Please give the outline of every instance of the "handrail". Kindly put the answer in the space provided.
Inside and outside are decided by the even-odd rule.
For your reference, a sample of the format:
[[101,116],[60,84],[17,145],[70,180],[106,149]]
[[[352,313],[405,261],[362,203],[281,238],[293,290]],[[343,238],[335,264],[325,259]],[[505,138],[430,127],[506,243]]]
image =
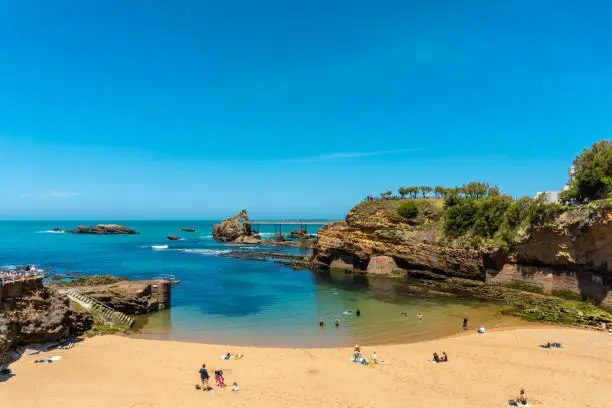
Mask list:
[[78,295],[78,297],[82,297],[87,301],[92,303],[92,308],[94,308],[94,305],[100,308],[112,316],[114,314],[118,314],[121,320],[126,321],[130,326],[134,323],[134,319],[128,315],[122,312],[118,311],[107,305],[91,297],[74,290],[71,290],[67,293],[70,295]]

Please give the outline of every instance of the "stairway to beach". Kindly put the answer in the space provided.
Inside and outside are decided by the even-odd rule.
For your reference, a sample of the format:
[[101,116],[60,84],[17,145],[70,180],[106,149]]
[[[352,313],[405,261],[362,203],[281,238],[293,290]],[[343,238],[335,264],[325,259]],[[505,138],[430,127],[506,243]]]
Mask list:
[[77,303],[86,309],[94,311],[100,314],[109,320],[115,322],[122,324],[126,324],[130,328],[134,322],[133,318],[106,305],[97,301],[92,298],[85,295],[74,290],[65,291],[65,295],[72,301]]

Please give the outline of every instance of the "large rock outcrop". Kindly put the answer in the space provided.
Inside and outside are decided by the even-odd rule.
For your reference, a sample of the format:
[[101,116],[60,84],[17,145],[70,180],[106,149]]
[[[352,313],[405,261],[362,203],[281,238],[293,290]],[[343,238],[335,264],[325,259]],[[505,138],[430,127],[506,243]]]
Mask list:
[[[224,220],[220,223],[213,226],[212,234],[214,239],[220,241],[227,242],[246,243],[247,238],[253,236],[250,224],[246,223],[249,219],[246,210],[242,210],[239,214],[231,218]],[[247,243],[257,243],[255,241]]]
[[[362,203],[351,210],[344,221],[328,225],[319,230],[311,258],[312,266],[316,268],[337,268],[370,273],[386,273],[394,269],[393,261],[399,268],[418,274],[420,270],[426,275],[468,278],[493,283],[497,283],[546,294],[563,295],[573,294],[579,297],[593,299],[608,307],[612,307],[612,205],[596,204],[567,211],[560,215],[553,224],[535,229],[509,248],[493,250],[488,248],[472,249],[457,242],[444,240],[440,223],[417,225],[408,224],[387,208],[390,204],[382,203]],[[386,256],[383,267],[378,256]]]
[[10,350],[15,347],[35,343],[60,342],[72,336],[81,334],[91,328],[93,320],[90,314],[70,310],[68,300],[53,289],[42,288],[34,292],[4,304],[4,309],[0,314],[0,365],[10,362],[12,358]]
[[370,211],[372,206],[370,203],[366,209],[359,205],[351,210],[344,221],[327,225],[319,230],[313,248],[312,258],[313,267],[347,269],[365,272],[372,257],[385,256],[391,257],[399,269],[425,271],[466,278],[481,279],[483,275],[482,257],[478,251],[457,247],[442,245],[442,238],[435,226],[417,228],[404,222],[392,213],[383,209]]
[[98,225],[87,227],[82,225],[72,230],[66,230],[65,233],[84,234],[111,235],[119,234],[123,235],[132,234],[140,234],[136,231],[127,227],[116,224],[98,224]]
[[[133,281],[123,280],[118,282],[107,284],[90,284],[74,285],[70,288],[128,315],[138,315],[165,309],[170,307],[170,300],[171,282],[164,280],[153,280]],[[81,282],[87,282],[86,279]]]

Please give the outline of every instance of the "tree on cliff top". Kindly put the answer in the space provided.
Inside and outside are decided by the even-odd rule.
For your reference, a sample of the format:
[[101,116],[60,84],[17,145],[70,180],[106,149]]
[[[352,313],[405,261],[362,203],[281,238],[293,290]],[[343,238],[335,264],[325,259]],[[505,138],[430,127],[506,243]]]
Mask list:
[[433,191],[433,189],[431,187],[427,186],[420,186],[419,188],[422,193],[423,197],[425,198],[429,193]]
[[604,140],[592,145],[590,149],[585,148],[580,155],[575,158],[573,162],[575,168],[574,181],[570,180],[570,189],[562,194],[562,199],[567,200],[575,198],[582,202],[586,199],[592,200],[604,198],[612,196],[612,140]]

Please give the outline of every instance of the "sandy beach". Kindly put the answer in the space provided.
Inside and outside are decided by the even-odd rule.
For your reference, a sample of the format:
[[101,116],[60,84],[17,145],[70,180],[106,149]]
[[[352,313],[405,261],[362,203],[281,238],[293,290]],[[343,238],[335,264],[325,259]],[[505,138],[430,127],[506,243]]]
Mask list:
[[[393,363],[370,367],[350,362],[351,348],[286,349],[234,347],[137,339],[115,336],[103,336],[87,339],[69,350],[56,350],[42,355],[46,357],[58,355],[63,359],[50,364],[32,364],[40,355],[23,358],[12,365],[16,376],[0,384],[1,407],[51,407],[56,408],[119,407],[133,408],[222,406],[227,407],[422,407],[502,407],[525,386],[532,406],[553,407],[612,407],[612,336],[598,332],[565,328],[527,328],[468,335],[412,344],[369,347],[362,344],[362,352],[369,357],[372,352],[377,352],[379,358]],[[238,393],[216,387],[210,392],[196,391],[194,385],[199,382],[198,369],[205,362],[212,376],[215,369],[224,369],[227,384],[237,381],[241,389]],[[450,362],[442,364],[431,364],[430,359],[434,351],[448,353]],[[237,361],[222,361],[219,356],[227,352],[243,352],[244,358]],[[550,340],[564,343],[564,349],[542,349],[537,345]]]

